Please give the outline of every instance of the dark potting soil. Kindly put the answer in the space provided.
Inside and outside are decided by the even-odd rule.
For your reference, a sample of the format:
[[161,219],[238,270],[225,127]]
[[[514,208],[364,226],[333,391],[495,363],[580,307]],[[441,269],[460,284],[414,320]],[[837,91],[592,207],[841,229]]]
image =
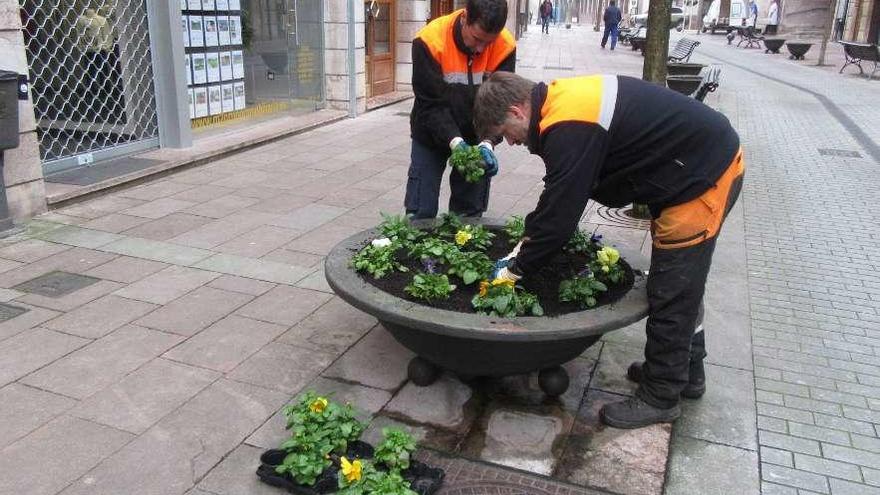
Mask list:
[[[584,310],[578,304],[559,301],[559,283],[573,277],[584,269],[589,261],[587,255],[562,252],[536,273],[523,279],[520,285],[537,296],[546,316],[556,316]],[[466,313],[475,313],[471,301],[479,289],[479,281],[467,286],[458,278],[454,276],[450,277],[450,283],[457,286],[448,299],[432,301],[429,305],[426,301],[414,298],[404,291],[404,287],[411,283],[413,275],[425,270],[419,259],[408,258],[405,250],[399,250],[396,258],[410,270],[406,272],[395,271],[377,279],[364,271],[359,274],[367,282],[383,291],[404,299],[442,309]],[[624,272],[624,280],[616,284],[608,284],[608,291],[597,294],[597,305],[590,309],[610,304],[620,299],[632,288],[634,277],[631,267],[621,258],[620,263]],[[491,247],[485,252],[493,262],[508,255],[514,245],[509,242],[509,236],[502,230],[489,229],[496,234]],[[437,273],[445,273],[445,266],[438,264]]]

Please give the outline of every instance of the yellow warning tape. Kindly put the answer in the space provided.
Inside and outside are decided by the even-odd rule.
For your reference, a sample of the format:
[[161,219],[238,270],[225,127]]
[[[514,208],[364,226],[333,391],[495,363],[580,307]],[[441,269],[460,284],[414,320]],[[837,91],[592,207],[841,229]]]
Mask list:
[[242,119],[251,118],[277,112],[289,110],[291,106],[290,102],[270,102],[268,103],[260,103],[244,109],[220,114],[216,115],[198,118],[191,120],[191,127],[195,129]]

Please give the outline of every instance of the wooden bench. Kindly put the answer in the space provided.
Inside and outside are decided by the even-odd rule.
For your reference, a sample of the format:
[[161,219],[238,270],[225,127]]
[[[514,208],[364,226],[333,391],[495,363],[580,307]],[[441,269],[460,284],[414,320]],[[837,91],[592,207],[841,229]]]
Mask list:
[[718,65],[712,65],[711,67],[705,70],[705,74],[702,85],[700,87],[696,92],[694,96],[695,99],[702,102],[709,92],[713,92],[718,88],[720,81],[720,77],[721,67]]
[[[858,67],[861,75],[866,75],[869,79],[873,79],[874,74],[878,71],[878,66],[880,66],[880,49],[878,45],[843,41],[839,43],[844,47],[845,62],[838,73],[842,73],[845,68],[850,65],[854,65]],[[870,75],[867,75],[862,66],[862,62],[873,62],[873,69]]]
[[701,42],[682,37],[676,44],[674,48],[668,57],[668,62],[688,62],[694,50]]

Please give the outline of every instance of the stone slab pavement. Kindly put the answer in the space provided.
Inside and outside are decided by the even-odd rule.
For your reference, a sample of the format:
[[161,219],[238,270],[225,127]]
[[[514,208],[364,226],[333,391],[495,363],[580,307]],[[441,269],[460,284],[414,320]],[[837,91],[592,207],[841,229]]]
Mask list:
[[[644,331],[641,323],[611,333],[568,365],[573,386],[560,400],[548,401],[539,393],[534,375],[465,383],[448,375],[427,389],[407,383],[405,369],[410,356],[375,320],[335,298],[322,276],[322,259],[337,241],[377,223],[379,212],[401,211],[409,154],[408,103],[399,104],[48,213],[26,224],[25,231],[0,243],[0,339],[0,494],[277,494],[254,477],[259,450],[274,447],[285,438],[281,409],[298,391],[312,388],[353,403],[371,423],[367,438],[375,439],[385,424],[403,424],[425,445],[424,458],[448,468],[450,476],[442,494],[475,493],[766,493],[875,493],[878,485],[878,287],[877,220],[862,214],[876,202],[876,161],[869,157],[871,132],[851,103],[877,86],[756,55],[709,40],[698,51],[697,60],[725,63],[722,87],[706,103],[724,112],[741,132],[750,168],[745,192],[721,236],[708,289],[709,391],[702,400],[687,403],[685,416],[674,425],[624,431],[601,427],[595,415],[603,403],[633,393],[624,368],[643,353]],[[602,51],[591,28],[552,28],[549,36],[529,31],[519,44],[520,72],[537,80],[599,71],[639,76],[642,56],[624,49]],[[500,217],[530,212],[540,194],[543,165],[523,150],[501,146],[502,173],[494,180],[489,215]],[[591,204],[581,224],[612,241],[649,251],[644,227]],[[42,285],[51,295],[34,294],[30,281],[47,273],[79,275],[78,284]],[[822,87],[829,102],[843,101],[837,115],[816,94]],[[841,151],[856,151],[862,158],[841,157]],[[772,69],[776,81],[760,75]]]

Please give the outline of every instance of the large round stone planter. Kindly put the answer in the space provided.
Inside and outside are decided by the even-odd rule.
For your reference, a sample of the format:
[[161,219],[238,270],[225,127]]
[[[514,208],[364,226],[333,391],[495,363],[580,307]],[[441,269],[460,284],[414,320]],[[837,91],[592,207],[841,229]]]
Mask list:
[[[648,261],[635,250],[617,246],[621,254],[634,270],[635,280],[632,290],[614,304],[586,311],[571,313],[557,317],[524,317],[509,319],[442,310],[396,297],[368,283],[349,266],[352,255],[378,234],[374,229],[368,229],[345,239],[334,247],[325,260],[326,279],[337,295],[355,307],[377,318],[401,344],[416,354],[408,369],[410,379],[418,385],[430,385],[444,369],[465,377],[487,376],[496,377],[540,371],[539,384],[544,392],[554,397],[561,394],[568,388],[568,377],[561,365],[579,356],[605,333],[625,326],[644,318],[648,311],[646,288]],[[482,218],[478,223],[491,227],[502,227],[504,222]],[[430,226],[431,222],[415,222],[418,227]]]

